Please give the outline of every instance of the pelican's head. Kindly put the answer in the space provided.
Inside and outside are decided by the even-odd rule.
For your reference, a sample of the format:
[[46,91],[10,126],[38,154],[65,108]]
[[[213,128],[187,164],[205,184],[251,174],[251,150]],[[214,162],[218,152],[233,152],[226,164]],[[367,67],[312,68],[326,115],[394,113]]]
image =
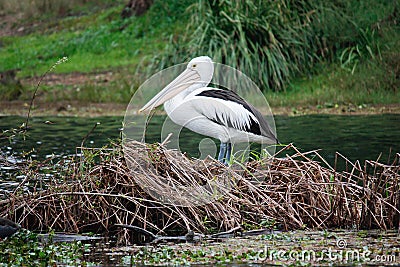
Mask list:
[[196,83],[201,83],[205,86],[209,84],[213,76],[214,69],[214,65],[210,57],[206,56],[201,56],[193,59],[189,62],[187,66],[187,70],[195,71],[200,76],[200,80]]
[[175,96],[179,93],[188,88],[195,85],[197,89],[208,85],[213,77],[214,67],[213,63],[210,57],[206,56],[201,56],[193,59],[189,62],[185,71],[184,71],[155,96],[148,102],[138,111],[140,112],[153,109],[167,101]]

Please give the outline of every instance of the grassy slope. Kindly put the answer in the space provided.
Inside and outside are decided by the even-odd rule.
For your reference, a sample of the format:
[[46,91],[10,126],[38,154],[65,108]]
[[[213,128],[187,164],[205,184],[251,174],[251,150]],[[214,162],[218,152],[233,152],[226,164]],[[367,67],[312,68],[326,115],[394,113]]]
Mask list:
[[0,67],[0,71],[16,68],[21,69],[20,76],[32,76],[40,74],[46,70],[59,58],[65,56],[69,57],[70,63],[59,66],[55,72],[66,73],[74,71],[83,72],[97,71],[117,67],[136,65],[142,61],[144,57],[149,57],[160,52],[167,42],[170,34],[179,30],[179,25],[174,23],[167,23],[172,20],[168,18],[167,10],[159,10],[163,8],[158,5],[144,16],[125,20],[121,20],[119,16],[122,9],[122,5],[104,9],[91,14],[77,17],[67,17],[54,22],[44,22],[40,29],[28,35],[2,38],[3,47],[0,54],[0,59],[3,63]]
[[[43,86],[42,91],[53,92],[47,94],[46,100],[73,99],[98,102],[128,102],[133,89],[138,86],[145,75],[141,75],[146,69],[137,67],[150,65],[155,56],[163,52],[164,48],[171,44],[171,38],[179,43],[180,34],[185,30],[188,17],[184,6],[172,3],[164,4],[159,1],[143,16],[122,21],[119,16],[123,5],[119,4],[103,9],[98,9],[83,16],[67,17],[55,21],[51,17],[45,22],[40,23],[36,30],[26,35],[0,38],[2,46],[0,52],[0,71],[11,69],[20,69],[18,76],[22,78],[40,75],[62,56],[69,56],[69,62],[57,66],[55,73],[92,72],[111,70],[115,73],[111,82],[99,84],[90,81],[79,87],[79,93],[74,86],[61,85],[57,86]],[[400,35],[397,31],[382,33],[380,39],[382,49],[381,56],[376,60],[360,57],[355,57],[345,64],[322,64],[316,75],[294,79],[290,86],[283,92],[273,93],[268,91],[266,94],[272,106],[295,106],[317,105],[328,106],[336,104],[373,104],[400,103],[400,98],[398,92],[399,80],[391,71],[396,66],[389,64],[393,55],[399,57]]]
[[[352,21],[358,25],[364,34],[365,42],[364,47],[349,43],[349,49],[338,51],[333,63],[323,63],[309,73],[314,73],[307,77],[297,77],[283,94],[266,93],[272,105],[290,106],[295,105],[303,105],[332,106],[352,103],[356,105],[369,104],[379,104],[400,103],[400,96],[399,92],[400,84],[400,33],[398,23],[395,18],[399,11],[391,13],[393,6],[382,1],[371,2],[367,4],[362,1],[345,1],[349,14]],[[347,36],[352,34],[350,28],[340,28],[341,36]],[[375,51],[368,50],[375,46]],[[330,27],[338,27],[336,24]]]

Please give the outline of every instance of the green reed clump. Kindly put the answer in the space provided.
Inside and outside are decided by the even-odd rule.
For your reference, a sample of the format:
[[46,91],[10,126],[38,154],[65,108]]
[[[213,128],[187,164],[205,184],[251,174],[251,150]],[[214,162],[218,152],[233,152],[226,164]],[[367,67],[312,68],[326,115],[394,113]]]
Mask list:
[[386,19],[390,19],[390,15],[396,12],[396,1],[379,2],[370,0],[368,4],[355,1],[326,1],[304,0],[300,1],[288,0],[270,1],[248,0],[244,1],[200,0],[188,8],[191,19],[187,31],[187,35],[179,42],[172,40],[165,57],[161,62],[162,67],[166,62],[179,62],[203,54],[211,56],[215,62],[219,62],[236,67],[252,78],[263,90],[268,89],[280,90],[285,88],[294,76],[312,73],[321,62],[337,62],[353,72],[357,61],[363,58],[373,58],[380,53],[380,45],[378,39],[380,22]]
[[[312,20],[317,19],[318,14],[323,7],[318,4],[312,5],[311,1],[303,1],[296,3],[285,3],[291,1],[225,1],[201,1],[196,5],[192,6],[193,10],[197,9],[192,18],[192,25],[200,25],[195,31],[189,47],[194,51],[212,55],[215,61],[238,67],[242,71],[249,74],[262,85],[272,88],[281,89],[291,75],[305,67],[310,67],[318,58],[318,52],[323,44],[309,41],[313,39]],[[304,66],[301,62],[308,62],[308,66]]]

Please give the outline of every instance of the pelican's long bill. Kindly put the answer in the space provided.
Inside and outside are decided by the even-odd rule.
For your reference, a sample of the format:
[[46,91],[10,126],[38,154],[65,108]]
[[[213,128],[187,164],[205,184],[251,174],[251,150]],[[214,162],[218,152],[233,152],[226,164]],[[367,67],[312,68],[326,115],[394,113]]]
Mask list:
[[197,71],[189,68],[188,68],[183,72],[156,95],[142,107],[139,111],[140,112],[147,110],[151,110],[157,107],[175,96],[192,85],[201,82],[201,78]]

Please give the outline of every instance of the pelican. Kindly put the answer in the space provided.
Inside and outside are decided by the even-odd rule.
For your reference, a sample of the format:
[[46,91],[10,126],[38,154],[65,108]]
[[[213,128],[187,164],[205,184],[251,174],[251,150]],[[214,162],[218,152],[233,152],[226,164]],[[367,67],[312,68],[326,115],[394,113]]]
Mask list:
[[193,59],[189,62],[186,69],[142,107],[138,112],[149,111],[164,103],[164,109],[172,121],[197,133],[219,139],[221,143],[218,158],[219,161],[228,164],[231,156],[232,144],[247,142],[252,142],[272,144],[278,143],[277,139],[268,123],[259,111],[236,93],[230,90],[213,88],[206,86],[211,82],[214,71],[214,65],[210,57],[206,56],[201,56]]

